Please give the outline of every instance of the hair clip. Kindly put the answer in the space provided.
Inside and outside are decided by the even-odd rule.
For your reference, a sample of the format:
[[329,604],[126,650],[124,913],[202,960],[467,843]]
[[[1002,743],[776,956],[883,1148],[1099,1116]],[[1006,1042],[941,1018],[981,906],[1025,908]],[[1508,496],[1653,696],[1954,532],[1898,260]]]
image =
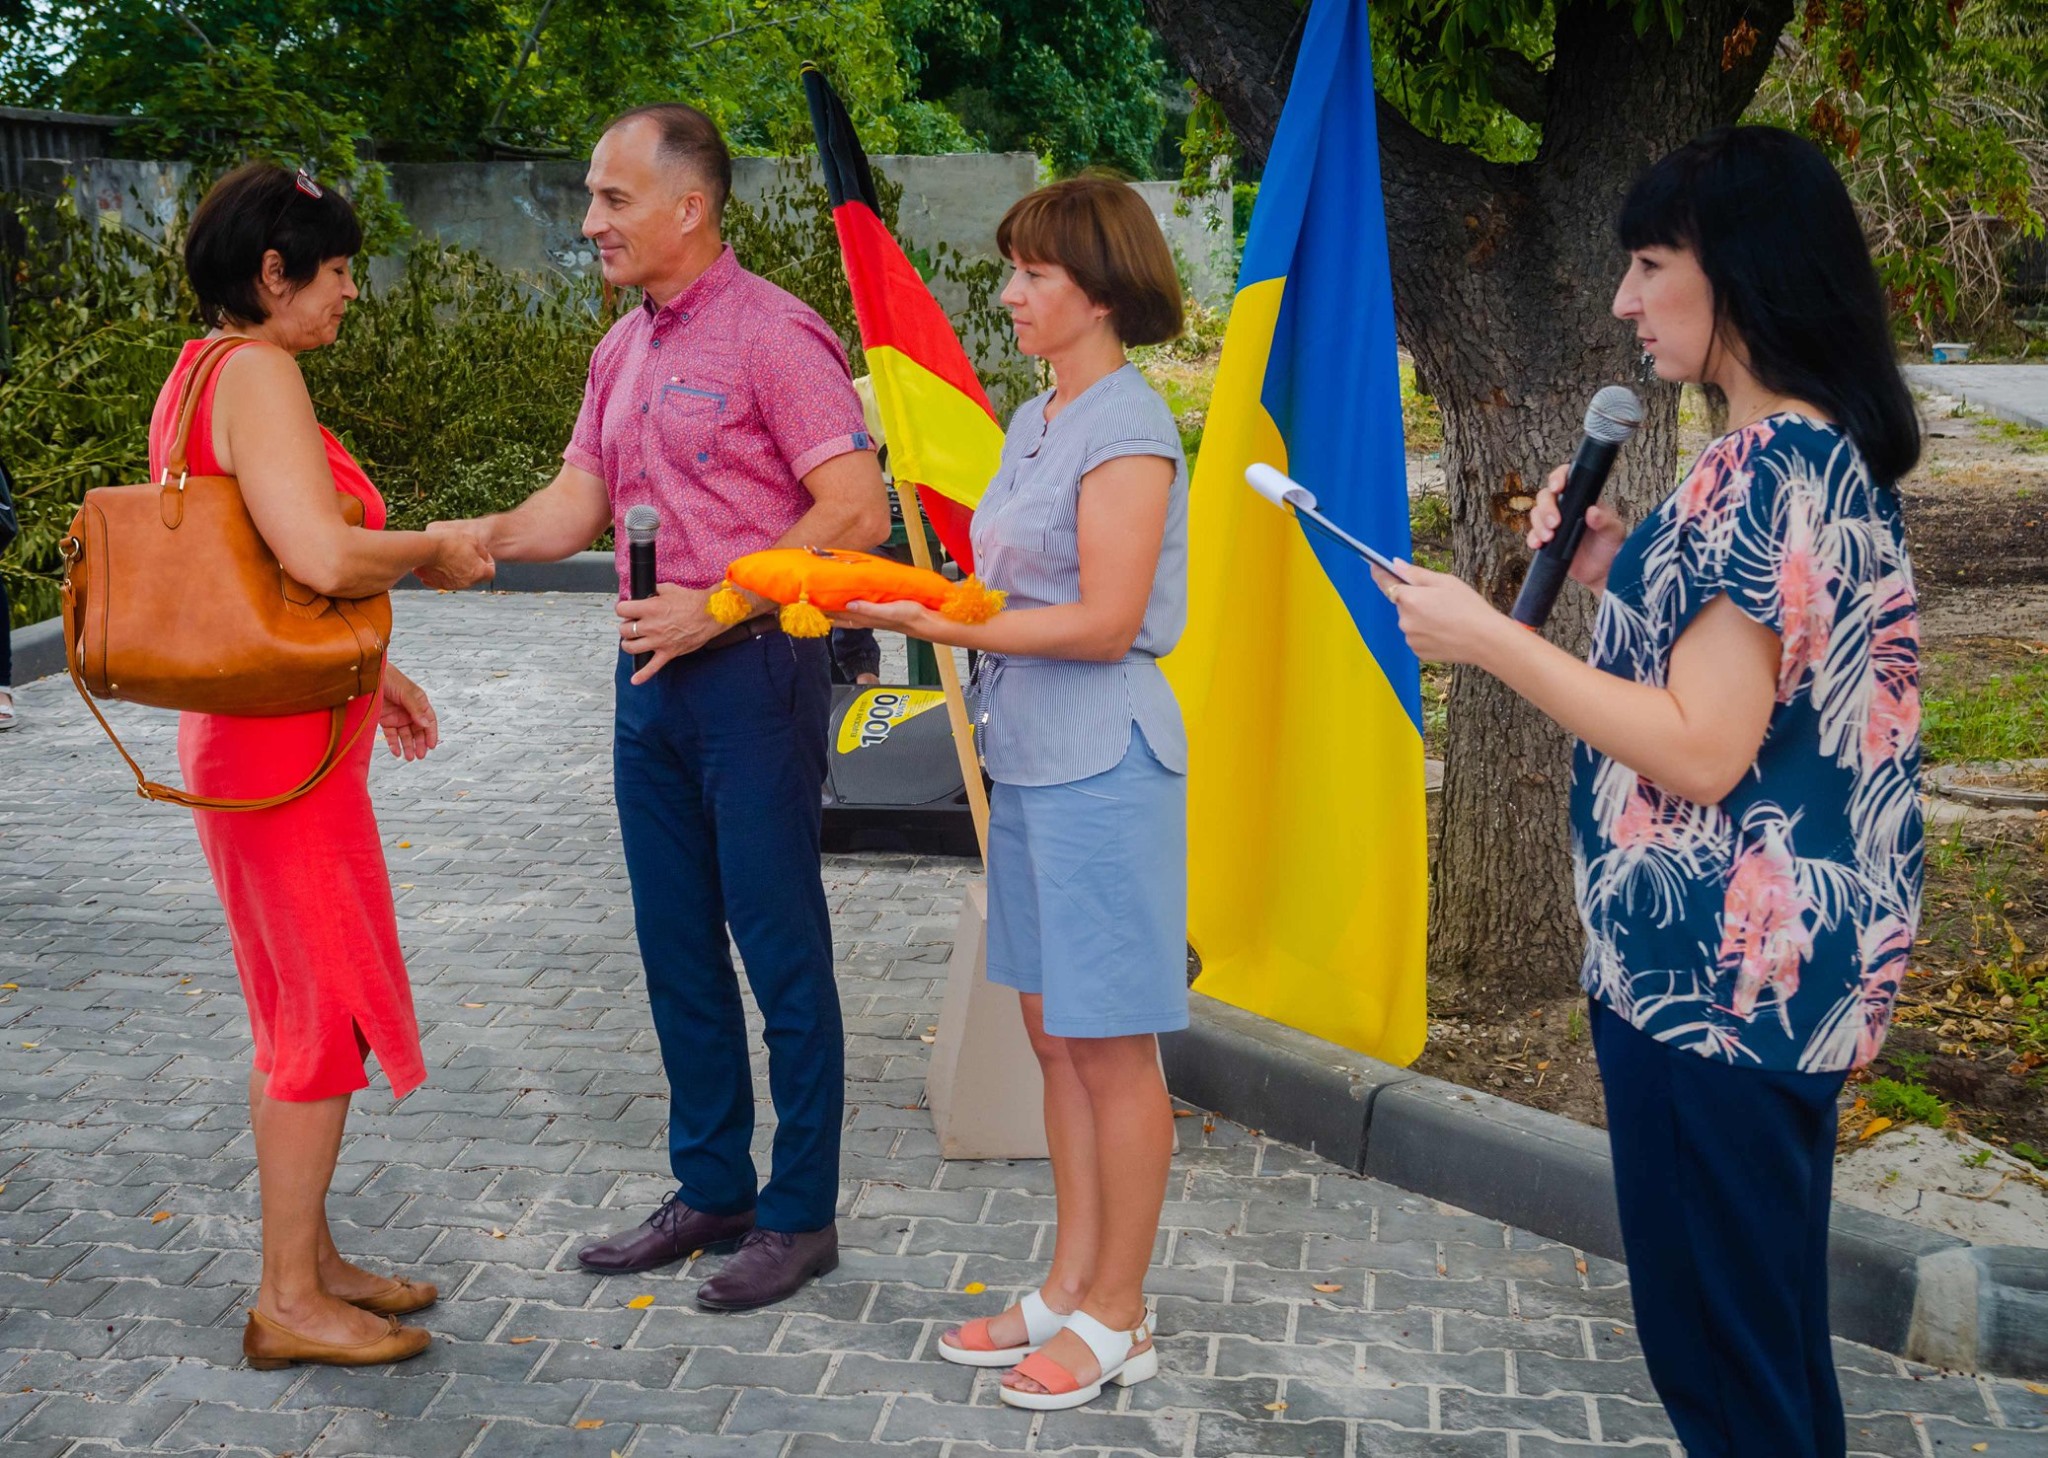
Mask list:
[[323,197],[323,190],[307,171],[303,165],[296,172],[294,184],[298,191],[314,201]]

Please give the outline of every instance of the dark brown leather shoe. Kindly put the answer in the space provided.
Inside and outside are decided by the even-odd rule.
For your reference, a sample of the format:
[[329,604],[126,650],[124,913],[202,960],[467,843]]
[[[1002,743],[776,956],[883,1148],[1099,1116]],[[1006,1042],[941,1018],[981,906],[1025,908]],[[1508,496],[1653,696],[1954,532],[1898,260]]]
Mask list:
[[636,1273],[664,1266],[685,1258],[698,1250],[730,1249],[754,1227],[754,1214],[718,1215],[697,1211],[671,1194],[646,1222],[580,1249],[577,1259],[587,1269],[607,1274]]
[[708,1310],[736,1312],[772,1305],[796,1293],[806,1282],[835,1270],[839,1262],[836,1224],[818,1231],[794,1234],[756,1229],[746,1236],[737,1252],[717,1274],[701,1285],[696,1295],[699,1306]]

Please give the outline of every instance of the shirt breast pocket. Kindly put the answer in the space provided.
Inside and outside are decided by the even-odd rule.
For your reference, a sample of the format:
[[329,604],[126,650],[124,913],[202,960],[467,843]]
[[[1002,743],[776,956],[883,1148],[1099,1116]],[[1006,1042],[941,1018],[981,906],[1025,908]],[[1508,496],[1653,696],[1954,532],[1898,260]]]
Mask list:
[[731,392],[715,384],[691,384],[674,380],[661,386],[656,407],[657,436],[665,458],[686,467],[707,465],[716,461],[721,433],[734,414]]
[[1022,491],[1004,496],[992,512],[986,504],[976,514],[976,538],[1001,549],[1045,554],[1050,548],[1057,502],[1044,494]]

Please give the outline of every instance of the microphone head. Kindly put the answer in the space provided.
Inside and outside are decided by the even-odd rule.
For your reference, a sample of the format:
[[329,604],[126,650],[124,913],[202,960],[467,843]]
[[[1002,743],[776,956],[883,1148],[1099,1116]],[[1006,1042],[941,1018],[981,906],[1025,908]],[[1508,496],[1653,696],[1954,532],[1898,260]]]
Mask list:
[[650,543],[656,539],[659,526],[659,513],[655,507],[644,503],[631,506],[625,513],[624,524],[629,543]]
[[1584,434],[1593,439],[1613,446],[1623,444],[1643,422],[1643,406],[1635,392],[1622,385],[1611,385],[1598,391],[1589,404],[1584,421]]
[[1257,462],[1249,465],[1245,471],[1245,479],[1252,488],[1271,503],[1284,509],[1294,505],[1313,512],[1317,500],[1311,492],[1269,464]]

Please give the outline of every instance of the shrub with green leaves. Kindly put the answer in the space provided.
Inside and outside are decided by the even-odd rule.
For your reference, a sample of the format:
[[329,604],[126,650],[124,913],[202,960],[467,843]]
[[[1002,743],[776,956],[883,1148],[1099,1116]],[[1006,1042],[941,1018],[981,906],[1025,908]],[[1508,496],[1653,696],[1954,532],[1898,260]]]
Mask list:
[[1915,1122],[1938,1128],[1947,1121],[1948,1108],[1937,1096],[1918,1084],[1886,1078],[1875,1078],[1862,1090],[1873,1112],[1897,1123]]

